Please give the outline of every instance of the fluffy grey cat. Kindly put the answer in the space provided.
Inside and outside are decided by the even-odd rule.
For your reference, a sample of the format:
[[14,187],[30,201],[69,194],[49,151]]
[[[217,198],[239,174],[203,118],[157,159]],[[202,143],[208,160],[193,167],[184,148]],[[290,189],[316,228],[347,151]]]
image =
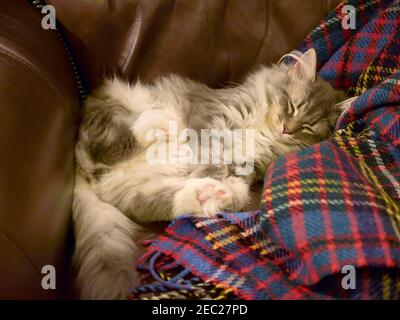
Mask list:
[[[116,78],[107,81],[88,98],[86,103],[76,151],[77,163],[73,210],[76,238],[75,260],[78,265],[83,298],[98,299],[107,298],[111,299],[124,298],[135,282],[136,275],[133,263],[137,250],[137,241],[140,228],[135,222],[171,220],[187,213],[202,217],[210,217],[223,210],[242,210],[248,201],[250,185],[262,177],[269,164],[278,157],[326,139],[332,132],[339,114],[348,103],[343,92],[335,90],[324,80],[316,76],[316,52],[312,49],[304,53],[294,52],[289,55],[297,61],[293,64],[280,63],[270,67],[263,67],[248,76],[244,83],[233,88],[212,89],[202,84],[177,76],[162,77],[151,84],[134,83],[130,84]],[[252,141],[240,141],[240,148],[253,151],[228,163],[211,164],[170,161],[163,163],[152,163],[149,159],[149,151],[156,146],[169,146],[174,141],[174,147],[192,150],[201,145],[182,139],[175,141],[170,132],[172,122],[179,131],[188,128],[198,134],[203,129],[217,129],[226,131],[252,129]],[[249,170],[247,174],[238,174],[238,170],[249,163],[254,164],[254,170]],[[155,135],[148,134],[154,130],[163,133],[164,140],[160,142]],[[221,151],[226,146],[221,143]]]

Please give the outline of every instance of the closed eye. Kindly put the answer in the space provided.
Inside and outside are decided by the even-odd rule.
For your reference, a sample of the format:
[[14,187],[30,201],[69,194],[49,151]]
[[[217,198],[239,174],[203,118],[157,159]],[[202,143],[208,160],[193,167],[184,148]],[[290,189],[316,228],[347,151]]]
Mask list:
[[304,124],[301,129],[302,129],[302,132],[305,133],[310,134],[314,134],[314,132],[311,126],[310,126],[306,124]]
[[288,113],[289,115],[293,115],[295,111],[295,109],[293,104],[289,99],[288,104]]

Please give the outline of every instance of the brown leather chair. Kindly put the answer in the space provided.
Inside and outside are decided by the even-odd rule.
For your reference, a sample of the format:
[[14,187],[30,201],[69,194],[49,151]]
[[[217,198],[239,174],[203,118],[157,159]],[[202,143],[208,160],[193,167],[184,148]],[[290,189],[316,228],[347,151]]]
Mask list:
[[[56,31],[43,29],[40,22],[44,16],[36,6],[41,1],[3,0],[0,4],[0,299],[42,299],[71,297],[69,288],[73,278],[70,269],[73,242],[71,223],[71,206],[74,175],[74,143],[79,122],[79,88],[69,55]],[[50,0],[46,3],[55,6],[58,21],[57,26],[62,33],[78,66],[78,71],[88,90],[96,86],[105,75],[118,74],[133,81],[139,77],[146,81],[158,75],[172,72],[184,75],[216,87],[229,83],[240,82],[249,71],[258,65],[276,61],[281,55],[295,48],[305,36],[339,0],[197,0]],[[41,285],[44,265],[53,265],[57,270],[56,290],[44,290]]]

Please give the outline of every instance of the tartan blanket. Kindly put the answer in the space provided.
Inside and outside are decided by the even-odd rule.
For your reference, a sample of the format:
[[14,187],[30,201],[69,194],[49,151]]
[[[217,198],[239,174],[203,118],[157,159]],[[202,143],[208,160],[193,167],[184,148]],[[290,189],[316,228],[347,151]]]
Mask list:
[[[335,134],[332,138],[314,146],[278,159],[270,167],[265,175],[263,197],[260,210],[254,212],[222,213],[211,219],[183,217],[174,221],[158,239],[146,241],[147,253],[141,258],[139,268],[145,276],[142,286],[132,289],[131,299],[181,299],[185,298],[234,299],[400,299],[400,47],[400,0],[348,0],[340,4],[307,37],[299,49],[304,51],[312,47],[317,50],[319,75],[329,81],[332,85],[358,97],[338,123]],[[342,29],[343,5],[352,5],[356,10],[356,29]],[[349,288],[342,284],[348,273],[343,269],[347,265],[355,271],[354,284]]]

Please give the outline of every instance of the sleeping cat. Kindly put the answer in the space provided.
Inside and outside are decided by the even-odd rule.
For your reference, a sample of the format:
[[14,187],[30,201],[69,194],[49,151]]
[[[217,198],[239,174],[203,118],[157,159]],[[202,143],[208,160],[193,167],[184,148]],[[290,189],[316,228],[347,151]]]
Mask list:
[[[288,55],[295,59],[295,64],[280,63],[270,67],[262,67],[248,76],[243,84],[233,88],[212,89],[202,84],[174,75],[160,78],[149,84],[136,83],[130,84],[116,78],[108,80],[87,99],[76,150],[77,165],[73,209],[76,238],[75,260],[79,267],[78,277],[82,287],[82,297],[92,299],[124,299],[135,282],[134,261],[140,229],[137,222],[172,220],[184,214],[206,217],[210,217],[223,210],[236,211],[243,210],[248,202],[250,186],[262,177],[269,164],[275,159],[292,151],[312,145],[329,137],[342,110],[347,104],[344,93],[333,89],[328,83],[316,75],[316,52],[312,49],[302,54],[296,51]],[[223,164],[164,163],[155,164],[148,161],[148,150],[159,142],[148,135],[152,129],[166,134],[165,144],[173,143],[168,131],[172,122],[179,129],[192,128],[196,133],[203,129],[218,129],[222,130],[253,129],[253,154],[244,158]],[[254,164],[254,169],[248,175],[240,175],[236,172],[247,160]],[[178,146],[188,146],[187,141],[181,139]]]

